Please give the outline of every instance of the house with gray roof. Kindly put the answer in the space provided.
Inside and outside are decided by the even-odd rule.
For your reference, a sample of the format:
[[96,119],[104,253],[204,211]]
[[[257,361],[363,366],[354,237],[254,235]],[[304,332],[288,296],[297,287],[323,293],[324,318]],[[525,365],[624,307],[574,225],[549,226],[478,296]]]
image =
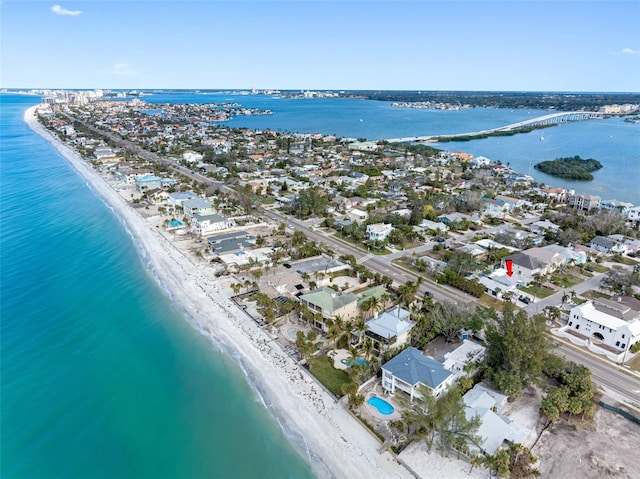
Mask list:
[[420,397],[419,386],[423,385],[430,389],[434,396],[438,396],[450,386],[453,380],[453,374],[444,368],[441,363],[425,355],[418,348],[408,347],[382,366],[382,388],[390,394],[395,394],[397,389],[405,392],[410,395],[411,401],[415,397]]
[[214,213],[213,201],[206,198],[198,197],[194,198],[185,200],[182,203],[182,207],[185,215],[190,218],[199,213],[203,214],[208,213]]
[[502,259],[500,266],[506,270],[506,261],[510,260],[512,261],[514,277],[521,276],[523,282],[527,282],[532,279],[535,274],[543,275],[548,273],[548,264],[538,259],[523,253],[515,253]]
[[365,336],[371,339],[375,351],[382,354],[391,349],[402,347],[409,341],[409,334],[414,325],[410,320],[410,312],[399,307],[399,305],[374,317],[366,322],[367,329],[365,332]]
[[609,238],[600,236],[596,236],[590,241],[589,247],[601,253],[608,254],[622,254],[626,253],[627,249],[624,244],[618,243]]

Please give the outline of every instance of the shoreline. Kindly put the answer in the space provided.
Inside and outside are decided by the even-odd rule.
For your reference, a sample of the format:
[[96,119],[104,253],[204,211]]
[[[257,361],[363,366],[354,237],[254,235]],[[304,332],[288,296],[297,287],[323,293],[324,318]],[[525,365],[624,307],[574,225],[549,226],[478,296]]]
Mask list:
[[293,361],[271,337],[231,301],[230,278],[212,278],[140,215],[74,150],[59,140],[40,124],[35,115],[38,105],[25,110],[24,120],[30,128],[53,146],[56,150],[115,212],[136,244],[139,254],[147,263],[147,270],[169,298],[184,314],[193,326],[238,362],[248,380],[258,394],[262,403],[292,443],[296,442],[292,436],[300,436],[298,445],[305,453],[314,473],[320,477],[370,477],[403,478],[412,476],[389,452],[378,453],[379,443],[348,411],[321,388],[306,370]]

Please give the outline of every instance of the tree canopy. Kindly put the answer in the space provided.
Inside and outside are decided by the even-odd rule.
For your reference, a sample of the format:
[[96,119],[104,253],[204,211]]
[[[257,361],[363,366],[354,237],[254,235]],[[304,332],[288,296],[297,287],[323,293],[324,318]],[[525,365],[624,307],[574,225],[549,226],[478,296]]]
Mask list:
[[486,330],[487,349],[486,358],[487,376],[496,388],[505,393],[516,397],[520,396],[522,389],[542,376],[546,356],[550,348],[550,344],[545,335],[545,318],[539,314],[529,319],[525,311],[514,312],[514,306],[506,302],[502,315],[487,325]]

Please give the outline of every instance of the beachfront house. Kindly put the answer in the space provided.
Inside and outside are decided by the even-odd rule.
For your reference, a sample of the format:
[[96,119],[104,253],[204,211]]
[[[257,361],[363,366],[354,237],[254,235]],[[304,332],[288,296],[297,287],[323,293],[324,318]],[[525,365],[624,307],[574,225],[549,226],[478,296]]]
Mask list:
[[207,237],[208,246],[212,254],[219,255],[228,254],[251,249],[255,243],[255,236],[250,235],[247,231],[235,231],[233,232],[220,234],[213,236]]
[[409,341],[410,332],[414,325],[410,320],[410,312],[399,307],[399,305],[374,317],[366,322],[367,329],[364,335],[372,340],[374,351],[379,354],[383,354],[389,350],[402,347]]
[[326,319],[332,319],[339,315],[344,321],[356,319],[358,312],[358,297],[350,293],[339,292],[327,287],[321,287],[299,297],[300,303],[313,312],[318,314],[314,315],[314,321],[313,326],[320,329],[326,333],[329,329],[326,324]]
[[209,199],[200,197],[196,197],[194,198],[185,200],[182,202],[182,206],[184,213],[188,218],[192,218],[197,213],[203,214],[210,213],[214,213],[213,201]]
[[509,443],[517,443],[522,444],[530,434],[531,430],[511,420],[502,413],[507,404],[508,397],[486,386],[482,383],[478,383],[463,396],[465,407],[465,416],[469,421],[478,416],[480,423],[477,435],[482,438],[480,444],[470,446],[476,452],[480,451],[491,456],[502,446]]
[[178,208],[182,209],[184,202],[188,200],[196,198],[198,196],[194,192],[190,191],[179,191],[177,192],[172,192],[168,193],[167,205],[174,209]]
[[444,368],[441,363],[425,355],[417,348],[408,347],[382,366],[382,380],[381,384],[384,390],[390,394],[395,394],[397,389],[409,394],[411,401],[415,397],[420,397],[419,386],[424,384],[434,396],[438,396],[448,389],[453,380],[453,374]]
[[191,231],[198,235],[206,235],[214,232],[228,229],[234,226],[234,222],[221,215],[214,213],[205,214],[197,213],[192,217],[191,226]]

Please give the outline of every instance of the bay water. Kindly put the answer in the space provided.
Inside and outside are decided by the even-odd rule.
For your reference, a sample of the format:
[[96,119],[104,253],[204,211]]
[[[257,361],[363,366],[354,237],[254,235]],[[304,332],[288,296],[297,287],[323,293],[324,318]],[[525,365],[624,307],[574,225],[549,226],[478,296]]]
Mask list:
[[1,402],[0,475],[3,479],[104,478],[313,478],[310,466],[269,413],[237,362],[191,326],[183,313],[163,293],[119,218],[45,140],[33,133],[23,121],[24,109],[39,102],[39,98],[0,94],[1,108],[0,202],[2,223],[0,232],[1,316]]
[[[0,204],[2,223],[0,230],[1,406],[0,476],[10,478],[140,478],[313,477],[309,465],[267,411],[247,377],[235,361],[192,327],[181,311],[162,292],[120,220],[47,142],[31,131],[22,120],[25,108],[37,103],[40,98],[1,94]],[[464,151],[498,160],[547,184],[640,204],[640,125],[614,118],[564,124],[538,132],[463,142],[433,144],[439,149]],[[235,118],[225,124],[234,127],[331,134],[343,137],[377,139],[474,131],[504,125],[549,113],[545,111],[482,109],[443,111],[392,108],[389,102],[349,99],[283,99],[262,95],[159,94],[143,98],[150,103],[199,103],[235,101],[246,107],[271,109],[275,114]],[[604,166],[591,182],[569,182],[546,176],[531,167],[538,161],[573,155],[598,159]]]
[[[510,165],[516,172],[531,175],[535,180],[548,186],[558,186],[584,193],[597,195],[604,199],[615,199],[640,205],[640,123],[629,123],[618,117],[563,123],[553,127],[507,137],[492,137],[480,140],[432,143],[431,146],[448,151],[462,151]],[[228,126],[289,132],[320,133],[347,138],[360,138],[375,140],[472,132],[499,127],[553,113],[548,110],[477,108],[454,110],[435,110],[392,107],[390,102],[357,99],[327,98],[290,99],[263,95],[246,95],[175,93],[151,95],[142,99],[151,103],[179,102],[192,103],[237,102],[248,108],[261,108],[273,111],[273,115],[242,116],[227,122]],[[534,165],[538,162],[577,155],[585,158],[593,158],[603,163],[603,168],[593,173],[594,181],[575,181],[557,178],[535,170]]]

